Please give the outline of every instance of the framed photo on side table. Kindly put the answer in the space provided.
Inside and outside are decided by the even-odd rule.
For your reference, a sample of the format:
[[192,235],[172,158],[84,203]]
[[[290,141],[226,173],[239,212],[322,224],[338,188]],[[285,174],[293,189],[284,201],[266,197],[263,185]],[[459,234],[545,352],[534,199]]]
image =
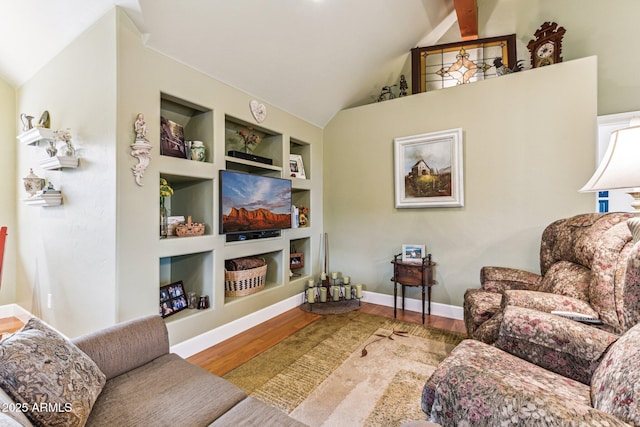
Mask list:
[[163,318],[187,308],[188,304],[185,291],[184,286],[182,281],[179,281],[160,287],[160,300],[159,313]]
[[421,263],[423,258],[425,257],[425,245],[411,244],[402,244],[402,261],[405,262]]
[[304,168],[303,160],[301,155],[291,154],[290,157],[290,176],[295,178],[306,179],[306,176]]

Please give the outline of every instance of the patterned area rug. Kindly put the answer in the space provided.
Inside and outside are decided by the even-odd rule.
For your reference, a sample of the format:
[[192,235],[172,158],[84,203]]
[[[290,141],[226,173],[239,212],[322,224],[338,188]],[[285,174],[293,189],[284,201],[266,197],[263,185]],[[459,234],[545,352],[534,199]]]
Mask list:
[[[279,408],[296,419],[311,426],[398,426],[405,422],[426,418],[420,408],[420,395],[425,382],[440,361],[463,339],[462,335],[354,311],[322,318],[224,376],[228,380],[242,388],[251,395]],[[393,335],[393,331],[406,331],[406,336]],[[362,358],[362,350],[366,345],[367,355]]]

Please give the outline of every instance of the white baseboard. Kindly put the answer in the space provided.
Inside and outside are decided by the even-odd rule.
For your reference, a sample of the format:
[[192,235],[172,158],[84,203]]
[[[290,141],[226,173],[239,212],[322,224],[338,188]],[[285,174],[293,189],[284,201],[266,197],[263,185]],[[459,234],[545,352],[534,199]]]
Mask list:
[[5,305],[0,305],[0,318],[9,317],[15,317],[25,323],[31,318],[35,316],[17,304],[9,304]]
[[[303,295],[299,294],[229,323],[172,346],[171,351],[185,358],[193,355],[249,329],[261,323],[300,305],[304,302]],[[463,312],[462,307],[432,302],[431,307],[431,314],[443,317],[459,320],[463,320]],[[393,307],[393,296],[379,293],[364,291],[362,301],[389,307]],[[421,299],[405,298],[405,310],[421,313]]]
[[[431,302],[431,314],[442,317],[458,320],[463,320],[463,307]],[[382,294],[378,293],[365,291],[363,294],[363,301],[389,307],[394,307],[393,295]],[[407,298],[405,296],[405,310],[422,313],[422,303],[421,299]],[[398,297],[398,310],[402,307],[401,299]]]

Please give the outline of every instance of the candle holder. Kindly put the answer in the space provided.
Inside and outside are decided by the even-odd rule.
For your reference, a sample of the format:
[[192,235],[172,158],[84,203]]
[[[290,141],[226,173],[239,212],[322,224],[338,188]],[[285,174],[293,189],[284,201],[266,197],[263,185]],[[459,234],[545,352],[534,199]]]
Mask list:
[[348,276],[340,276],[335,272],[328,275],[324,272],[320,277],[317,283],[311,279],[307,281],[305,287],[303,295],[304,303],[309,304],[310,311],[313,311],[313,305],[318,304],[334,303],[341,304],[348,304],[353,300],[357,300],[358,306],[360,306],[362,297],[362,284],[351,284],[351,278]]

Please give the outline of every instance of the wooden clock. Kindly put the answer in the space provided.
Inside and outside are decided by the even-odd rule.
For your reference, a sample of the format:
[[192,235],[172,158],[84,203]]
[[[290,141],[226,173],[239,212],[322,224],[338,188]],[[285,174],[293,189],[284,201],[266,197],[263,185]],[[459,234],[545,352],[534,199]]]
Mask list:
[[533,34],[537,39],[530,40],[527,46],[531,55],[531,64],[533,68],[536,68],[557,63],[562,62],[561,52],[562,46],[562,39],[566,30],[562,27],[558,27],[555,22],[546,22]]

